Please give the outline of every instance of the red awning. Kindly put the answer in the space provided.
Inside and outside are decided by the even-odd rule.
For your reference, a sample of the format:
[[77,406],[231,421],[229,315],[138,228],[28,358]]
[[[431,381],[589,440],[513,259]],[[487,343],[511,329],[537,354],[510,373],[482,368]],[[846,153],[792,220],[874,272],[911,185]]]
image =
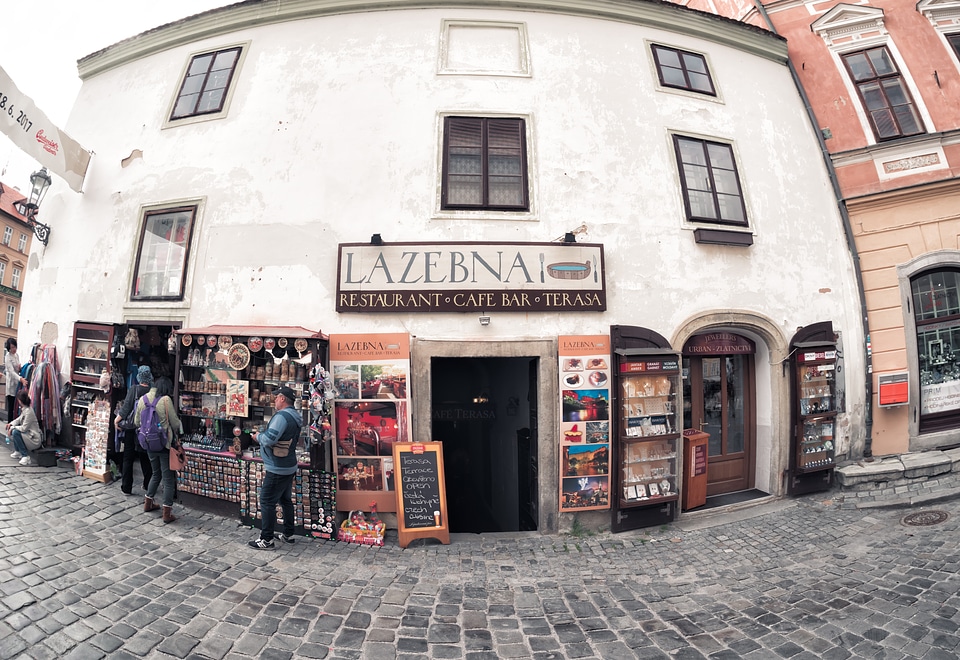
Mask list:
[[265,338],[270,337],[301,338],[326,340],[330,338],[321,332],[311,330],[298,326],[252,326],[230,325],[212,325],[212,326],[193,328],[183,328],[176,330],[177,334],[204,335],[222,335]]

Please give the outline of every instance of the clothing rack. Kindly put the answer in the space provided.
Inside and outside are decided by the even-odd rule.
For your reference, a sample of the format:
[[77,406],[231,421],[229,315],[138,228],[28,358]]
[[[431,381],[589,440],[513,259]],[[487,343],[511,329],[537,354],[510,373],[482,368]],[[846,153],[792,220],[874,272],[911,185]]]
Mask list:
[[59,434],[61,430],[62,416],[60,397],[60,384],[59,380],[60,364],[56,346],[52,344],[43,344],[39,352],[39,360],[34,369],[30,383],[29,392],[32,407],[36,415],[44,439],[43,446],[48,446],[47,439],[50,433]]

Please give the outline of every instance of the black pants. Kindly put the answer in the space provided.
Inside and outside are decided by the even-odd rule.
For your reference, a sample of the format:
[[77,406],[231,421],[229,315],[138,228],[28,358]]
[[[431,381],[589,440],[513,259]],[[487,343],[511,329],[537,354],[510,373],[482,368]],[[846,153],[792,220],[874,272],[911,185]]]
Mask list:
[[136,435],[136,430],[125,430],[123,434],[122,473],[121,490],[126,493],[131,493],[133,484],[134,461],[138,459],[143,475],[143,487],[146,491],[152,476],[152,468],[148,454],[139,447]]
[[11,395],[7,394],[6,397],[6,406],[7,422],[12,422],[16,417],[15,413],[16,399],[15,395]]

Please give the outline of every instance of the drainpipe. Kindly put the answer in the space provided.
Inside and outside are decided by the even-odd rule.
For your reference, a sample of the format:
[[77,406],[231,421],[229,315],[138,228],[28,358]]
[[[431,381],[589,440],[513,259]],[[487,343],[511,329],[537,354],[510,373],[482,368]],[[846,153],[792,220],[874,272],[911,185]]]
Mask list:
[[[865,364],[865,426],[866,434],[863,456],[866,461],[873,461],[872,444],[873,409],[872,400],[872,351],[866,301],[859,256],[848,212],[830,155],[815,115],[792,61],[788,57],[787,65],[817,138],[823,160],[826,166],[842,220],[847,246],[854,263],[861,315],[865,338],[864,352]],[[771,32],[779,34],[760,0],[753,1]]]

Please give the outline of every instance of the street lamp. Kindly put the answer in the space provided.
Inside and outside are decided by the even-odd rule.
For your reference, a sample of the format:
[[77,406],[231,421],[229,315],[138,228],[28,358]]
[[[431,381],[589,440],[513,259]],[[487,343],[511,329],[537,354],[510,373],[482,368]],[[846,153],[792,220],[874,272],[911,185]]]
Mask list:
[[49,226],[36,220],[39,207],[53,180],[44,167],[30,175],[31,189],[29,199],[22,203],[23,213],[38,239],[46,246],[48,242],[50,231]]

